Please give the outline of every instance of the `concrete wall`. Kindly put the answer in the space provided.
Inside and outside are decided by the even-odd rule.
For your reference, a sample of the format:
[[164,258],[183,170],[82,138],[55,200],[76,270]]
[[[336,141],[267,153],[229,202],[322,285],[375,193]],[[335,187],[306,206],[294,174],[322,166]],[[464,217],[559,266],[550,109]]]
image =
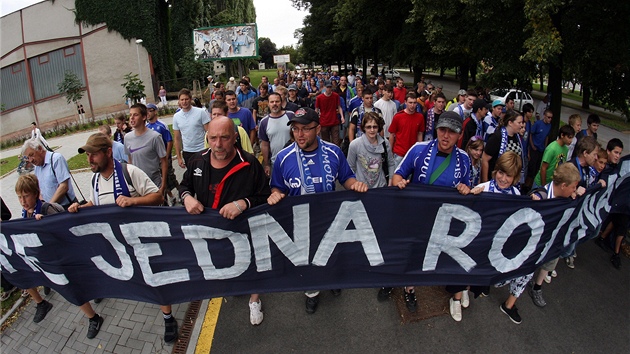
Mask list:
[[[3,57],[0,62],[2,68],[24,60],[24,50],[29,58],[78,43],[82,43],[84,62],[88,87],[81,102],[86,112],[86,117],[90,119],[92,111],[96,116],[125,109],[123,95],[125,91],[121,85],[124,81],[123,76],[129,72],[138,73],[138,57],[137,50],[139,49],[142,78],[146,88],[145,92],[152,98],[152,84],[150,72],[148,52],[141,46],[137,47],[134,38],[130,41],[124,39],[116,32],[109,32],[104,24],[94,26],[78,25],[74,22],[74,13],[68,9],[74,9],[74,0],[58,0],[54,2],[44,1],[0,18],[0,52]],[[35,121],[37,116],[41,128],[45,130],[54,127],[57,123],[64,124],[76,118],[76,107],[67,104],[65,98],[57,96],[40,101],[18,110],[0,113],[1,139],[5,139],[28,133],[30,122]],[[24,31],[24,41],[22,41],[22,27]]]
[[136,40],[128,41],[116,32],[109,32],[104,29],[99,31],[94,31],[84,37],[83,42],[87,72],[87,76],[90,88],[93,107],[105,107],[124,103],[125,90],[121,85],[124,81],[123,76],[129,73],[138,74],[138,49],[140,54],[141,78],[145,85],[145,94],[151,91],[151,79],[148,65],[148,52],[141,46],[137,48]]

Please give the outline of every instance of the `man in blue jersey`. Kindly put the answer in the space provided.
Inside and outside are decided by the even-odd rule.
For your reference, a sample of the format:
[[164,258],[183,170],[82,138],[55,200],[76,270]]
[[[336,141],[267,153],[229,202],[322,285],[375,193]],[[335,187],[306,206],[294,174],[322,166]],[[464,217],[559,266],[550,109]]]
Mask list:
[[[295,142],[279,152],[275,160],[271,176],[271,194],[268,200],[268,204],[275,205],[288,195],[293,196],[334,191],[337,179],[346,189],[361,192],[366,192],[368,188],[366,184],[357,180],[340,148],[336,145],[322,140],[318,136],[320,132],[319,117],[315,111],[309,108],[299,108],[289,122]],[[319,291],[306,291],[306,312],[311,314],[316,311],[319,299]],[[340,294],[340,290],[331,290],[336,297]]]
[[[462,134],[462,122],[458,113],[449,110],[441,115],[436,125],[437,139],[430,141],[419,142],[412,146],[399,165],[392,178],[392,185],[404,190],[409,183],[426,184],[456,188],[462,195],[470,194],[470,161],[468,155],[462,150],[457,148],[456,144]],[[410,312],[415,312],[417,304],[413,285],[405,288],[404,295],[405,304]],[[379,299],[387,299],[393,288],[385,287],[380,290],[378,295]],[[455,289],[454,294],[466,289],[464,285],[461,289]],[[454,300],[461,301],[461,295],[456,295]],[[412,179],[406,179],[411,175]]]

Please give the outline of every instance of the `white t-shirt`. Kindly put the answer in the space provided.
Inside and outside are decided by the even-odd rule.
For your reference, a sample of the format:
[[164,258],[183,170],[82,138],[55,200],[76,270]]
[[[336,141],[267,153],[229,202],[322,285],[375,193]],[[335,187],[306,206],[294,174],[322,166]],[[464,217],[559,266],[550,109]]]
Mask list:
[[258,135],[260,140],[269,142],[271,155],[270,162],[273,166],[277,153],[282,150],[290,138],[290,128],[287,124],[294,113],[286,110],[286,113],[279,117],[271,117],[268,115],[262,119],[259,125],[259,130]]
[[[137,167],[127,163],[127,167],[133,186],[128,185],[128,187],[131,197],[145,196],[145,195],[158,192],[158,188],[144,172]],[[115,204],[114,193],[114,173],[112,173],[107,180],[102,175],[98,174],[98,202],[93,201],[95,197],[94,184],[92,187],[91,201],[94,205]],[[124,176],[119,176],[119,179],[126,182]]]
[[187,113],[182,110],[174,114],[173,121],[173,130],[179,130],[181,134],[182,138],[183,151],[192,153],[204,150],[204,139],[206,131],[205,130],[204,125],[210,122],[210,119],[205,110],[197,107],[192,107]]
[[379,99],[375,104],[374,102],[374,107],[379,108],[381,111],[385,124],[383,131],[384,131],[385,138],[389,138],[390,133],[389,132],[389,127],[391,124],[394,116],[397,112],[396,105],[393,100],[387,100]]

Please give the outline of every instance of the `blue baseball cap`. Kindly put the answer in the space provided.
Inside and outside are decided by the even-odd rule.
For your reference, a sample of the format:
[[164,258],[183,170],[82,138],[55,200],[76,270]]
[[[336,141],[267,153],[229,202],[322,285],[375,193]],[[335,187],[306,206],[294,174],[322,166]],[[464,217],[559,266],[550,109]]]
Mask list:
[[155,104],[151,103],[150,103],[146,105],[147,109],[151,109],[158,110],[158,108]]

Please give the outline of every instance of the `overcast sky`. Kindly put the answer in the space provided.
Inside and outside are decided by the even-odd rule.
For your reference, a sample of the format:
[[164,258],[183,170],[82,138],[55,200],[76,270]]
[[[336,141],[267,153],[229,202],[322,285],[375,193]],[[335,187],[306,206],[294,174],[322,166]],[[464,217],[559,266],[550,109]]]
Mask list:
[[[285,45],[293,45],[297,44],[297,40],[293,36],[294,31],[303,26],[303,19],[308,12],[303,11],[299,11],[292,6],[290,0],[254,0],[254,4],[257,12],[257,19],[258,37],[269,37],[276,45],[278,49]],[[0,0],[0,16],[2,16],[44,0]]]

